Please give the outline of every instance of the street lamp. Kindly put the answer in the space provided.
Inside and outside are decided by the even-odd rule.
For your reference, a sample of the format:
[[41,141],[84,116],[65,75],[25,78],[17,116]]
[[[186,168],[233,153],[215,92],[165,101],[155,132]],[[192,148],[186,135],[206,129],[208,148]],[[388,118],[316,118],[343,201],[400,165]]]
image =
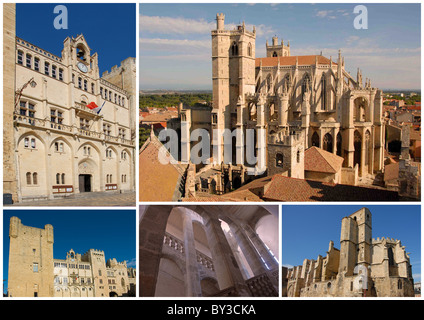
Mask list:
[[16,111],[16,108],[19,101],[22,95],[23,90],[29,85],[33,88],[34,88],[38,85],[37,84],[34,80],[34,78],[32,78],[26,82],[22,87],[15,92],[15,102],[14,111]]

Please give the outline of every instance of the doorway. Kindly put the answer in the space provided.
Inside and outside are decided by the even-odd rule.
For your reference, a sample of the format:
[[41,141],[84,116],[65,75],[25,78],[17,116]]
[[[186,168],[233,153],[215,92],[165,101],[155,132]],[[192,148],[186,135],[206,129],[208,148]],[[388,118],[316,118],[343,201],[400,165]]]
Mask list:
[[91,175],[87,174],[80,174],[79,177],[79,188],[80,192],[91,192]]

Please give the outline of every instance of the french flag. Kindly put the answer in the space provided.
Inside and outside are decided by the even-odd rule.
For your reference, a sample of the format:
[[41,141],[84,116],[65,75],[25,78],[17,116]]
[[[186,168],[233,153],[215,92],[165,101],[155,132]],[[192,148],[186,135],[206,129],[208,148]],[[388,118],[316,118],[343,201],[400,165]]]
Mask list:
[[102,106],[99,107],[95,102],[91,102],[86,106],[90,109],[94,111],[98,114],[99,114],[105,103],[104,101],[102,105]]

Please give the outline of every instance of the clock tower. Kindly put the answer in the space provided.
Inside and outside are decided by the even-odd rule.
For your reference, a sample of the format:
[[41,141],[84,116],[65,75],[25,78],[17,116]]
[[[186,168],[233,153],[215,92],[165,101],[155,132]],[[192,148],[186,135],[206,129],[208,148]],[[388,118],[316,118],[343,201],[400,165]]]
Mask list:
[[99,78],[98,57],[97,53],[91,54],[91,50],[86,41],[85,37],[81,34],[75,38],[71,37],[64,40],[64,47],[62,51],[62,57],[63,61],[68,67],[69,73],[67,74],[73,75],[74,79],[71,78],[70,81],[75,80],[75,77],[79,76],[83,78],[90,78],[91,80],[95,80]]

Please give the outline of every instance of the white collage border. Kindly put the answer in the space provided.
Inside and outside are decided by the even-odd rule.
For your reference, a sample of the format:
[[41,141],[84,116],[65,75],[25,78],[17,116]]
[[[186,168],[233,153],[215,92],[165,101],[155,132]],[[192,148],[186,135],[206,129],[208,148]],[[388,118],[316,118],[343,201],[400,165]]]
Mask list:
[[[279,237],[280,263],[279,278],[279,297],[274,298],[256,297],[252,297],[234,298],[230,297],[220,298],[215,298],[204,297],[200,298],[188,297],[139,297],[139,278],[137,273],[136,286],[136,297],[120,297],[119,300],[144,301],[154,300],[167,301],[193,301],[193,306],[198,301],[216,301],[220,303],[227,301],[237,301],[244,300],[252,302],[264,300],[268,301],[307,300],[418,300],[424,300],[423,296],[407,298],[385,297],[352,298],[342,297],[333,298],[325,297],[299,298],[281,297],[281,291],[282,283],[281,274],[282,258],[281,254],[282,242],[282,226],[281,221],[282,209],[282,205],[300,205],[307,206],[312,205],[316,206],[339,205],[358,205],[358,202],[342,202],[316,203],[294,202],[280,203],[282,202],[265,202],[266,205],[279,205]],[[2,209],[13,210],[77,210],[135,210],[136,237],[136,250],[137,272],[139,266],[139,252],[138,248],[139,234],[139,205],[170,205],[170,202],[139,202],[139,155],[137,147],[136,152],[135,172],[136,198],[136,207],[23,207],[15,208],[9,207],[5,208],[2,204]],[[136,40],[136,76],[136,87],[139,88],[140,71],[139,68],[139,47],[138,43],[139,35],[139,19],[140,7],[145,3],[153,4],[154,3],[202,3],[202,1],[175,1],[171,0],[139,1],[129,0],[124,3],[132,3],[136,4]],[[370,205],[393,205],[398,206],[421,205],[421,261],[422,263],[424,249],[422,233],[424,226],[422,207],[422,200],[419,202],[396,203],[388,202],[367,202],[361,203],[365,206]],[[225,1],[209,1],[209,3],[248,3],[252,2],[259,3],[311,3],[312,1]],[[346,1],[318,0],[313,3],[355,3],[359,4],[370,3],[399,3],[399,1]],[[185,205],[195,205],[199,204],[206,205],[265,205],[261,202],[235,203],[221,202],[205,203],[190,202]],[[0,243],[1,252],[0,257],[0,275],[3,280],[3,213],[0,220],[0,228],[1,232]],[[36,298],[26,298],[18,297],[12,298],[6,297],[0,296],[0,306],[2,300],[70,300],[66,298],[44,298],[40,297]],[[96,1],[50,1],[40,0],[36,3],[96,3]],[[110,301],[113,299],[107,298],[71,298],[71,300],[103,300]],[[23,3],[28,1],[6,1],[2,0],[1,17],[0,19],[3,23],[3,4],[8,2]],[[139,121],[137,120],[136,131],[137,129],[136,145],[138,146]],[[104,0],[97,3],[117,3],[117,1]],[[3,53],[1,56],[2,62],[0,68],[1,74],[3,74]],[[421,56],[421,80],[423,73],[423,60]],[[421,9],[421,17],[423,17],[424,7],[422,4]],[[139,96],[137,91],[136,106],[138,106]],[[409,3],[424,3],[416,0]],[[1,123],[3,123],[3,112],[1,112]],[[1,152],[3,156],[3,144],[1,144]],[[424,269],[421,263],[421,276]],[[421,32],[421,44],[423,39],[423,32]],[[3,141],[3,130],[0,135]],[[3,98],[3,90],[1,90],[1,98]],[[1,184],[1,191],[3,191],[3,185]],[[1,33],[1,40],[3,37],[3,33]]]

